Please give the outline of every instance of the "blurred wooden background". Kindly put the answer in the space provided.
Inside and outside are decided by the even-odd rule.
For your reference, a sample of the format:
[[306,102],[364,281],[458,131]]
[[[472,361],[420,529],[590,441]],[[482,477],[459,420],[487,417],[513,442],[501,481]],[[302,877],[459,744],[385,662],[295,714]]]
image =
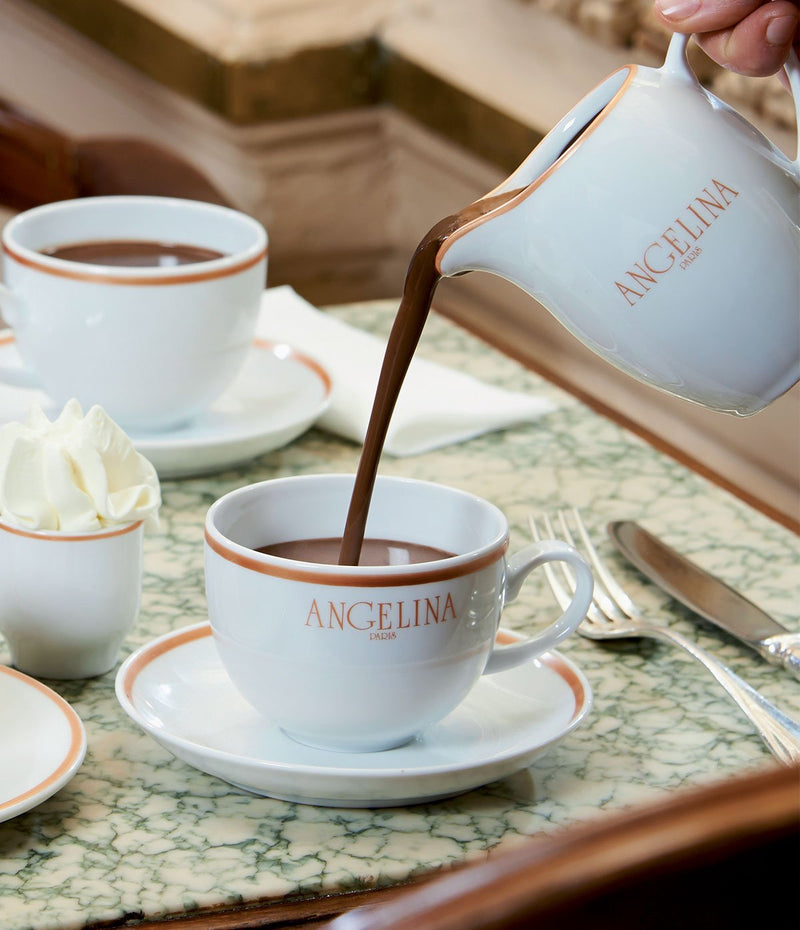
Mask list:
[[[433,223],[488,191],[512,170],[556,121],[609,72],[626,63],[660,64],[667,38],[651,20],[649,0],[277,0],[82,0],[0,0],[0,95],[71,138],[136,137],[186,155],[229,201],[262,220],[270,231],[270,284],[288,283],[318,305],[399,295],[412,249]],[[800,388],[795,390],[747,421],[714,414],[641,386],[597,359],[521,291],[494,277],[475,274],[442,283],[434,306],[552,378],[794,528],[800,528]],[[691,60],[702,79],[739,108],[787,153],[795,152],[794,106],[776,79],[744,79],[718,71],[697,49]]]

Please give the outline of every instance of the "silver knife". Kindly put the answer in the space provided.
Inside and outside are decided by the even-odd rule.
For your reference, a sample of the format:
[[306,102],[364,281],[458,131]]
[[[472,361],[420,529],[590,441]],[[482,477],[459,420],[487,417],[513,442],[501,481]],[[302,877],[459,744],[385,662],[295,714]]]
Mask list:
[[758,607],[720,579],[701,568],[632,521],[615,521],[608,524],[608,534],[621,553],[638,569],[667,593],[684,605],[753,649],[770,662],[783,667],[800,679],[800,633],[792,633]]

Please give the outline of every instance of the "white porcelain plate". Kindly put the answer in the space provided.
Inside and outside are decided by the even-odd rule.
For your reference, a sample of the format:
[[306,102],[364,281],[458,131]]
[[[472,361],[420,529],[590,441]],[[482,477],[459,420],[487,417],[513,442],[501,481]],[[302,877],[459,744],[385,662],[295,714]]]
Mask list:
[[81,765],[86,751],[86,737],[82,723],[73,708],[57,694],[36,680],[5,666],[0,666],[0,823],[37,806],[67,784]]
[[580,724],[590,710],[592,698],[589,684],[577,667],[555,651],[527,664],[481,679],[466,700],[451,714],[410,743],[390,751],[363,754],[327,752],[293,742],[240,697],[219,660],[209,624],[203,623],[165,635],[134,652],[120,667],[116,680],[116,694],[124,710],[150,735],[180,759],[200,770],[257,794],[303,803],[331,806],[378,807],[424,802],[452,796],[507,776],[523,768]]
[[[136,448],[152,462],[162,479],[176,478],[209,473],[232,466],[286,445],[307,430],[322,414],[330,404],[331,382],[329,375],[319,363],[285,344],[256,339],[237,378],[209,410],[185,427],[157,433],[130,433]],[[51,418],[58,413],[43,391],[0,383],[0,423],[25,419],[32,403],[39,403]],[[0,337],[0,366],[10,368],[22,365],[12,335],[7,333]]]

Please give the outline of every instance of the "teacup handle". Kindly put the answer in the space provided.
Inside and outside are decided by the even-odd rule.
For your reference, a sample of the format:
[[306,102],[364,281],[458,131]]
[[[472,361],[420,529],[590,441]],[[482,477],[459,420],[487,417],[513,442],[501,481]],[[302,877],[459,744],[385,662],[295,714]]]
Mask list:
[[[674,33],[670,41],[666,55],[663,70],[676,76],[698,83],[696,77],[689,64],[687,56],[687,48],[690,36],[678,33]],[[799,136],[796,145],[796,155],[793,164],[800,171],[800,60],[796,51],[791,49],[784,69],[788,79],[794,102],[796,114],[796,124]]]
[[565,561],[575,572],[576,584],[572,599],[565,611],[557,619],[541,632],[518,643],[503,646],[495,645],[484,669],[484,674],[491,674],[508,669],[534,658],[552,648],[573,632],[584,618],[591,603],[594,584],[592,573],[586,562],[576,549],[560,540],[543,540],[527,546],[508,561],[504,599],[505,604],[516,598],[524,581],[532,570],[548,562]]

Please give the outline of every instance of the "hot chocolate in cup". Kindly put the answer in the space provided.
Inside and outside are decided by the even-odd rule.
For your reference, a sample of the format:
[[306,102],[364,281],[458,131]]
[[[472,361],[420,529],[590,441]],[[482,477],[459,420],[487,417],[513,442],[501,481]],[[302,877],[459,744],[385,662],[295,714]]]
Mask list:
[[[456,708],[481,677],[532,660],[570,635],[586,614],[592,595],[592,574],[582,557],[571,547],[555,539],[527,546],[508,559],[509,527],[504,514],[492,504],[464,491],[416,480],[378,476],[366,528],[367,551],[377,550],[376,564],[342,565],[317,559],[335,559],[353,487],[352,475],[313,475],[278,479],[247,486],[226,494],[211,506],[206,519],[205,571],[209,618],[221,660],[237,689],[266,719],[298,741],[324,749],[354,752],[385,750],[403,744]],[[576,591],[567,610],[551,622],[542,621],[534,635],[510,646],[495,644],[503,606],[515,598],[531,569],[550,561],[566,561],[576,576]]]
[[57,407],[76,397],[86,410],[98,403],[127,431],[168,430],[193,419],[211,405],[236,376],[252,342],[266,276],[267,233],[259,222],[237,211],[212,204],[162,197],[123,196],[87,198],[53,203],[21,213],[6,224],[3,231],[3,283],[0,287],[0,310],[12,329],[25,368],[0,368],[0,381],[43,388]]

